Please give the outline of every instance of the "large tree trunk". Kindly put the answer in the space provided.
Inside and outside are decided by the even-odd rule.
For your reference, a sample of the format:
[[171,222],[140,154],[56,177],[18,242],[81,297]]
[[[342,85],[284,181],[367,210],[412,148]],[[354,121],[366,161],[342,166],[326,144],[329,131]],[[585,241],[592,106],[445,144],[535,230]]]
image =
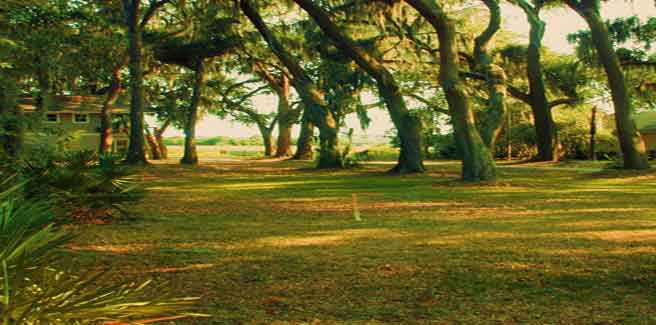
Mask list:
[[405,102],[397,85],[393,82],[389,85],[379,82],[378,90],[385,102],[393,122],[397,130],[400,142],[400,152],[397,163],[389,172],[400,174],[415,173],[420,173],[426,171],[423,162],[422,127],[420,118],[411,114],[405,106]]
[[265,127],[259,127],[261,135],[263,140],[264,150],[264,156],[266,157],[270,157],[273,155],[274,147],[272,134],[272,130]]
[[121,78],[120,73],[124,66],[127,65],[128,59],[126,56],[125,59],[113,71],[109,89],[101,110],[101,129],[100,131],[101,135],[99,151],[100,153],[104,154],[111,153],[113,141],[112,136],[112,105],[116,102],[121,90]]
[[6,130],[7,134],[5,140],[5,153],[10,157],[18,157],[22,150],[24,141],[25,129],[24,125],[25,121],[24,111],[19,105],[15,105],[12,111],[13,117],[10,121],[8,125],[6,125]]
[[530,25],[530,37],[528,50],[527,73],[529,80],[532,113],[534,117],[534,121],[538,151],[537,161],[556,161],[560,158],[557,152],[556,129],[551,110],[546,95],[546,88],[544,79],[540,53],[545,29],[545,24],[538,18],[529,19]]
[[264,118],[255,112],[252,112],[248,115],[251,115],[251,118],[255,120],[263,140],[264,150],[264,157],[271,157],[274,152],[274,146],[272,134],[273,129],[276,121],[273,121],[270,126],[268,124],[265,118]]
[[481,119],[481,136],[485,144],[493,153],[496,142],[502,130],[506,111],[506,76],[504,70],[499,66],[494,64],[488,48],[495,35],[499,30],[501,25],[501,11],[499,5],[498,0],[483,0],[484,3],[488,9],[490,16],[487,28],[475,39],[474,52],[474,70],[484,76],[487,87],[488,98],[486,110],[480,115]]
[[23,126],[22,111],[17,105],[17,91],[15,83],[7,79],[3,80],[0,80],[0,114],[3,123],[0,128],[4,128],[5,134],[0,139],[2,146],[1,150],[3,151],[5,156],[9,158],[16,158],[21,150],[23,139]]
[[317,168],[322,169],[326,169],[339,168],[343,167],[342,158],[339,148],[338,133],[339,135],[339,124],[330,110],[326,108],[322,110],[313,110],[311,113],[311,119],[317,122],[319,130],[319,156]]
[[161,160],[162,158],[160,150],[159,152],[159,147],[155,138],[151,132],[146,127],[146,131],[145,138],[146,136],[147,145],[150,150],[150,158],[153,160]]
[[279,59],[292,75],[292,82],[308,112],[311,120],[319,129],[321,141],[320,152],[320,162],[317,168],[334,168],[342,166],[342,158],[337,147],[338,124],[332,111],[328,108],[323,93],[310,78],[297,60],[286,50],[275,36],[269,29],[257,10],[252,4],[250,0],[241,0],[240,3],[241,8],[244,13],[258,30],[269,46]]
[[198,157],[196,145],[196,126],[198,118],[198,112],[201,96],[202,89],[204,82],[204,64],[202,59],[198,59],[194,69],[194,81],[193,92],[185,126],[185,131],[184,154],[181,163],[184,164],[194,165],[198,164]]
[[456,32],[454,23],[447,15],[439,5],[431,1],[421,0],[405,0],[412,6],[433,26],[438,34],[440,50],[440,70],[439,75],[440,83],[445,92],[448,101],[457,144],[463,160],[462,177],[464,181],[474,181],[491,180],[496,177],[496,167],[490,152],[483,142],[477,129],[473,112],[463,83],[459,75],[459,58],[456,39]]
[[289,79],[286,75],[282,74],[280,92],[278,95],[278,130],[277,147],[275,155],[277,157],[288,157],[292,155],[291,143],[292,119],[289,100],[290,90],[290,84]]
[[424,171],[422,146],[421,141],[421,121],[410,114],[400,90],[392,74],[383,66],[382,62],[374,57],[363,48],[358,45],[341,31],[339,27],[332,22],[328,14],[311,0],[293,0],[307,12],[342,53],[354,60],[357,64],[377,81],[380,96],[384,99],[389,113],[398,133],[400,140],[401,151],[397,165],[391,171],[398,173],[415,173]]
[[126,163],[131,164],[146,164],[144,136],[144,115],[143,108],[144,104],[143,89],[142,44],[142,40],[141,29],[139,23],[139,9],[141,0],[123,0],[126,16],[128,31],[129,68],[130,80],[131,101],[130,108],[130,137],[129,146],[126,158]]
[[505,72],[498,67],[494,66],[487,74],[490,78],[488,82],[488,98],[486,110],[482,115],[481,128],[480,134],[484,143],[493,153],[496,147],[496,143],[503,129],[507,112],[506,103],[506,79]]
[[550,104],[547,99],[543,68],[541,60],[541,51],[545,30],[545,23],[541,19],[539,15],[541,5],[536,6],[527,0],[515,0],[515,2],[524,12],[526,16],[530,27],[529,44],[527,54],[527,74],[530,90],[527,98],[521,98],[530,105],[533,115],[538,153],[534,160],[538,161],[555,161],[559,160],[557,132],[553,118]]
[[170,120],[166,120],[164,124],[160,127],[155,130],[154,133],[155,140],[162,159],[168,159],[168,150],[164,140],[164,136],[163,135],[166,130],[170,124],[171,122]]
[[577,1],[567,0],[566,3],[580,15],[584,18],[590,28],[593,42],[600,60],[606,72],[615,110],[616,127],[625,169],[649,169],[649,164],[645,144],[635,124],[633,116],[634,112],[623,72],[620,65],[619,59],[616,53],[607,27],[600,14],[600,5],[599,0],[581,0]]
[[293,157],[294,159],[299,160],[312,160],[314,155],[313,149],[314,135],[314,129],[315,127],[308,116],[307,117],[308,113],[304,110],[300,128],[299,136],[297,140],[297,145],[296,152]]
[[591,112],[590,131],[589,154],[589,159],[594,161],[597,160],[596,149],[596,145],[597,123],[597,107],[593,105]]
[[320,133],[319,137],[320,143],[320,147],[318,163],[318,168],[339,168],[343,167],[341,153],[338,148],[339,143],[338,134],[339,130],[337,125],[335,127]]
[[39,88],[39,94],[37,98],[36,107],[37,118],[41,121],[45,114],[52,104],[52,88],[51,77],[49,71],[46,67],[41,66],[37,71],[37,80]]

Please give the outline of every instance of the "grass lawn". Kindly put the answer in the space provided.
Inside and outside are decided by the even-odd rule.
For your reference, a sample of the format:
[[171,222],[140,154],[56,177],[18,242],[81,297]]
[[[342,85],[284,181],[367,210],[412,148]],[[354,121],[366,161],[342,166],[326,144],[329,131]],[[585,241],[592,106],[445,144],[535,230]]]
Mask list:
[[[308,163],[262,160],[214,161],[195,168],[179,167],[172,161],[147,168],[141,173],[150,195],[136,208],[140,216],[134,221],[102,226],[80,226],[81,233],[67,262],[84,269],[112,267],[114,278],[153,278],[168,282],[178,295],[202,296],[202,311],[214,315],[210,318],[184,321],[177,324],[297,324],[306,323],[339,324],[424,323],[581,324],[641,324],[656,323],[656,173],[607,172],[570,168],[532,168],[513,165],[500,168],[500,182],[493,185],[474,185],[457,182],[459,164],[451,162],[430,164],[427,175],[398,177],[381,174],[389,165],[375,164],[351,171],[313,171]],[[357,192],[363,221],[354,221],[350,194]]]

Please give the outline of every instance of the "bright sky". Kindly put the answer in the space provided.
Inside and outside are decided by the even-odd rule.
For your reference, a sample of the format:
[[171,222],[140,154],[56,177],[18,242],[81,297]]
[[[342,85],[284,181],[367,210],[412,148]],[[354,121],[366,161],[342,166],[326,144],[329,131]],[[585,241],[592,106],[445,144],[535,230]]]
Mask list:
[[[585,22],[571,10],[563,8],[543,12],[542,17],[547,23],[547,29],[545,35],[544,44],[551,49],[560,52],[569,52],[573,51],[573,46],[567,42],[566,36],[571,33],[586,28]],[[259,135],[257,128],[228,120],[221,120],[212,115],[204,117],[198,125],[197,134],[200,137],[228,136],[235,137],[247,137]],[[603,17],[607,19],[637,15],[643,19],[656,15],[656,7],[653,0],[611,0],[605,4],[602,13]],[[386,111],[381,109],[369,111],[372,122],[368,130],[362,130],[356,116],[347,117],[347,128],[354,128],[356,136],[362,136],[379,137],[384,135],[392,126]],[[506,5],[502,7],[504,18],[504,28],[522,35],[528,35],[529,26],[522,11],[512,5]],[[276,106],[276,98],[272,96],[262,96],[255,98],[254,103],[259,110],[264,111],[274,110]],[[165,136],[183,136],[181,130],[169,129]],[[299,130],[295,129],[294,134]]]

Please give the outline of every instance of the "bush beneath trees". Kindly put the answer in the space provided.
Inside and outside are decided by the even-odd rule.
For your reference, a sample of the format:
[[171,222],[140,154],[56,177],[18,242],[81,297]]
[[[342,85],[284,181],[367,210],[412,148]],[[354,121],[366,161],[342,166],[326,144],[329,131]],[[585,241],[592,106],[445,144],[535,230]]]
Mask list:
[[62,246],[70,242],[75,236],[54,224],[56,214],[51,207],[58,205],[53,201],[26,197],[25,183],[11,186],[15,178],[10,178],[0,185],[0,320],[4,324],[65,324],[98,323],[105,324],[110,321],[132,322],[145,317],[172,315],[179,317],[188,317],[193,315],[183,313],[191,308],[199,298],[175,298],[163,285],[155,286],[149,281],[141,283],[127,283],[110,286],[102,285],[106,280],[105,272],[93,272],[80,276],[69,270],[61,269],[55,265],[61,253]]
[[99,156],[91,151],[66,151],[60,152],[51,146],[38,146],[23,154],[21,158],[16,160],[5,160],[4,166],[0,167],[0,176],[16,175],[15,181],[24,184],[23,193],[26,200],[47,200],[53,202],[55,214],[65,222],[71,221],[101,223],[113,220],[129,217],[130,213],[126,205],[139,201],[143,198],[144,192],[137,183],[135,177],[129,168],[120,164],[119,157],[108,155]]

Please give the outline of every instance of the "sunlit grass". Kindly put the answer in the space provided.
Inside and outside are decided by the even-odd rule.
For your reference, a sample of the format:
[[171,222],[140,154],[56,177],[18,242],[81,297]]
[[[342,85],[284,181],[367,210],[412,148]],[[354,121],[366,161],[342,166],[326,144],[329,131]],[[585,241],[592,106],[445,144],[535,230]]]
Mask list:
[[[142,171],[150,194],[137,208],[138,220],[104,226],[84,226],[67,262],[87,269],[113,267],[116,278],[154,275],[166,281],[182,295],[203,296],[203,306],[213,317],[202,324],[267,323],[324,323],[328,324],[423,323],[614,323],[656,323],[656,172],[607,171],[591,168],[502,166],[498,183],[481,185],[463,184],[456,179],[460,167],[454,162],[430,164],[428,175],[395,177],[383,173],[390,165],[372,163],[355,170],[319,172],[310,169],[311,163],[249,159],[245,161],[212,161],[196,168],[178,167],[173,161],[157,164]],[[362,221],[353,220],[351,195],[357,192]]]

